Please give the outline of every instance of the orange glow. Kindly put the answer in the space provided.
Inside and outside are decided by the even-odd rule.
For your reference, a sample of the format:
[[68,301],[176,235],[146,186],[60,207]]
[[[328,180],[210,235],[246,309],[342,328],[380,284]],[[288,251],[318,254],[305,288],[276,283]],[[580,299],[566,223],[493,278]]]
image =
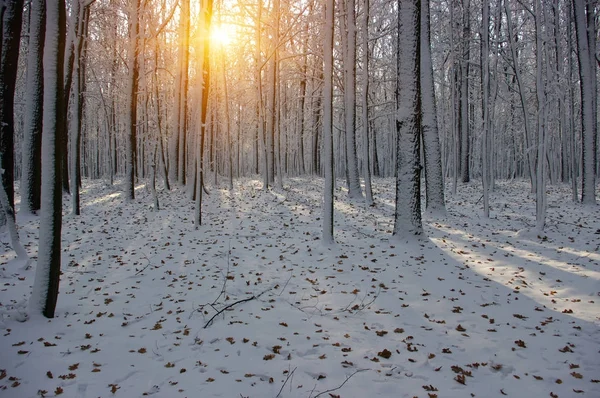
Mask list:
[[218,46],[225,46],[229,45],[232,41],[234,37],[235,33],[235,29],[233,25],[225,24],[215,24],[211,26],[211,35],[210,35],[212,43]]

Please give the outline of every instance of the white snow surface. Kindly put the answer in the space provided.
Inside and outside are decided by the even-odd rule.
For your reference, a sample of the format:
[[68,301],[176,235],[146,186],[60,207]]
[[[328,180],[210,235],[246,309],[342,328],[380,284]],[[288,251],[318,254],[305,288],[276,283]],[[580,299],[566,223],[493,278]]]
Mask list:
[[[81,216],[64,218],[62,278],[56,318],[49,320],[37,315],[20,323],[19,309],[30,296],[35,270],[18,267],[6,234],[0,235],[0,397],[318,397],[600,397],[600,208],[573,204],[568,186],[549,186],[547,228],[543,235],[532,231],[535,227],[535,200],[526,181],[499,182],[491,197],[491,220],[483,219],[480,183],[461,185],[456,196],[446,194],[448,214],[443,218],[424,217],[425,240],[408,243],[392,238],[394,187],[393,179],[373,179],[375,207],[348,201],[345,188],[336,188],[335,219],[335,246],[321,244],[321,178],[287,179],[284,191],[262,191],[260,180],[238,180],[233,191],[214,188],[205,197],[204,226],[194,231],[193,204],[184,188],[160,192],[161,211],[153,212],[151,192],[139,185],[134,202],[126,201],[119,185],[111,187],[100,181],[84,181]],[[37,256],[38,217],[17,217],[22,241],[31,258]],[[71,204],[65,199],[65,215]]]

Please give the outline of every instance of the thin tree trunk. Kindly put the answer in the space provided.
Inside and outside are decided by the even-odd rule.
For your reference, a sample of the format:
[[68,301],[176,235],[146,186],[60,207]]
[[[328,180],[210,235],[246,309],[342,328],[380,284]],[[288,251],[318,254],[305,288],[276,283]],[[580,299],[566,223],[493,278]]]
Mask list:
[[366,205],[370,206],[374,203],[371,183],[370,160],[369,114],[368,104],[369,84],[369,49],[368,45],[369,33],[368,27],[370,11],[369,6],[369,0],[364,0],[364,4],[362,24],[362,65],[363,63],[361,103],[362,117],[363,170]]
[[[588,25],[589,20],[586,16],[585,0],[575,0],[574,2],[579,66],[581,101],[582,145],[582,193],[581,200],[583,204],[594,205],[596,202],[595,192],[596,172],[596,147],[597,143],[596,128],[596,113],[594,109],[595,102],[594,97],[596,93],[594,76],[595,72],[595,60],[590,57],[593,51],[590,46],[588,29],[592,29]],[[588,10],[588,17],[591,11]]]
[[483,191],[484,217],[489,218],[490,167],[490,162],[489,143],[491,134],[490,129],[491,124],[490,117],[490,97],[489,88],[490,84],[489,59],[489,3],[484,1],[482,7],[482,39],[481,62],[482,74],[481,78],[482,82],[482,102],[483,124],[482,153],[482,171]]
[[420,178],[420,167],[419,162],[420,150],[421,112],[420,79],[420,63],[419,58],[420,50],[421,20],[420,16],[421,0],[398,0],[398,16],[397,89],[397,150],[396,205],[394,215],[394,222],[393,235],[401,239],[407,239],[423,234],[421,217]]
[[[210,45],[210,41],[206,39],[201,42],[199,54],[201,53],[199,69],[202,73],[202,77],[200,81],[200,98],[201,100],[199,116],[200,128],[200,135],[197,146],[196,163],[197,167],[195,181],[195,210],[194,225],[197,230],[202,224],[202,204],[204,185],[204,143],[206,132],[206,126],[210,81],[210,65],[209,61]],[[203,0],[201,4],[201,9],[200,28],[207,39],[209,34],[212,15],[213,0]]]
[[325,5],[324,50],[324,65],[323,74],[324,78],[323,97],[323,165],[325,177],[324,183],[323,216],[322,234],[324,243],[329,245],[334,243],[334,183],[333,150],[333,76],[334,20],[334,10],[335,4],[334,0],[327,0]]
[[544,34],[543,29],[543,12],[540,0],[535,0],[534,6],[535,14],[536,38],[536,93],[538,106],[537,115],[537,159],[536,182],[536,228],[539,232],[543,231],[545,225],[546,211],[546,143],[545,120],[545,88],[542,80],[543,74],[543,44],[542,39]]
[[0,74],[0,167],[3,171],[1,181],[7,196],[9,205],[14,209],[15,202],[14,197],[14,97],[17,74],[23,4],[23,0],[11,0],[2,5],[1,21]]
[[23,152],[21,194],[22,199],[21,212],[28,213],[34,213],[40,209],[41,185],[41,152],[43,105],[43,67],[42,63],[46,18],[44,0],[32,0],[31,4],[29,28],[29,39],[27,61],[27,86],[25,95],[26,109],[23,142]]
[[426,208],[430,211],[441,214],[445,214],[444,183],[437,120],[437,111],[436,107],[430,41],[430,23],[429,0],[421,0],[420,68],[421,90],[421,116],[426,185]]
[[509,7],[508,1],[505,1],[505,8],[507,20],[507,24],[509,44],[515,73],[515,77],[517,82],[521,104],[523,110],[525,147],[524,150],[527,161],[532,190],[534,193],[536,188],[536,181],[535,166],[536,162],[534,157],[531,153],[533,149],[533,144],[531,141],[531,131],[528,111],[527,110],[527,101],[525,95],[526,89],[523,84],[520,70],[515,42],[517,38],[513,31],[511,11]]
[[129,73],[127,84],[127,96],[125,113],[127,120],[127,130],[126,142],[127,146],[126,157],[126,196],[128,200],[135,200],[135,181],[137,157],[137,114],[138,76],[139,72],[138,57],[139,24],[140,6],[140,0],[131,0],[131,8],[129,16],[129,43],[127,60]]
[[470,134],[469,111],[469,74],[471,33],[470,28],[470,0],[463,0],[463,23],[462,48],[463,48],[461,60],[461,87],[460,91],[461,129],[460,138],[461,136],[460,150],[461,160],[460,169],[462,182],[467,184],[470,180],[470,169],[469,165],[470,159]]
[[358,164],[356,144],[356,23],[355,0],[343,0],[345,5],[346,23],[345,41],[344,74],[345,132],[346,150],[346,176],[348,188],[348,194],[350,198],[357,199],[363,197],[358,170]]
[[66,133],[60,130],[65,128],[64,120],[66,112],[63,81],[64,81],[63,64],[65,45],[66,20],[64,0],[46,0],[46,33],[44,49],[44,95],[42,149],[42,200],[40,224],[40,238],[35,279],[30,300],[30,309],[35,312],[41,312],[48,318],[54,318],[60,282],[62,213],[61,152],[60,138]]

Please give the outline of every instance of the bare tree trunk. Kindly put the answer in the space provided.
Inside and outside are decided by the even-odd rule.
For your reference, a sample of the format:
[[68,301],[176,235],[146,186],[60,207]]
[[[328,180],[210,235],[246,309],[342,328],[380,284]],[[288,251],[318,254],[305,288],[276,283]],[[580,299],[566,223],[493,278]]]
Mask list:
[[444,185],[438,129],[436,105],[430,42],[430,23],[429,0],[421,0],[421,16],[420,25],[421,29],[420,42],[421,116],[426,185],[426,208],[430,211],[441,214],[445,213]]
[[180,42],[180,60],[179,79],[178,83],[179,87],[177,91],[179,95],[177,101],[178,107],[174,116],[177,120],[178,140],[178,182],[182,185],[186,185],[187,167],[187,131],[188,127],[187,118],[188,70],[189,58],[189,42],[190,20],[190,4],[189,0],[181,0]]
[[397,141],[397,152],[396,205],[394,215],[394,224],[393,235],[401,239],[407,239],[423,234],[421,217],[420,178],[420,167],[419,163],[420,151],[421,112],[420,85],[420,63],[419,58],[420,50],[421,20],[420,16],[421,0],[398,0],[398,41],[397,64],[397,119],[396,123],[398,136]]
[[579,66],[581,98],[582,147],[582,192],[581,201],[585,204],[592,205],[596,203],[595,191],[596,173],[596,149],[597,143],[595,102],[594,98],[596,93],[595,82],[595,60],[590,55],[595,51],[590,46],[590,35],[588,29],[594,29],[587,24],[590,22],[592,7],[588,7],[586,19],[586,11],[585,0],[575,0],[574,4]]
[[483,122],[482,155],[482,171],[483,191],[484,217],[489,218],[489,203],[490,181],[490,141],[491,135],[490,128],[491,124],[490,117],[490,97],[489,88],[490,84],[489,59],[489,3],[484,1],[482,5],[482,39],[481,62],[482,74],[481,78],[482,82],[482,102]]
[[515,42],[518,36],[513,31],[512,20],[512,16],[508,1],[505,1],[505,8],[507,20],[507,24],[509,44],[515,73],[515,77],[517,82],[521,104],[523,110],[524,126],[524,132],[525,146],[524,150],[527,161],[529,175],[533,192],[535,192],[536,186],[535,158],[531,153],[533,148],[533,144],[531,141],[531,125],[529,119],[529,115],[527,111],[527,101],[525,96],[526,88],[523,84],[521,74]]
[[536,228],[539,232],[543,231],[545,225],[546,211],[546,143],[545,118],[545,86],[542,80],[543,74],[543,34],[543,14],[544,14],[540,0],[535,0],[534,7],[535,15],[536,37],[536,93],[538,106],[537,115],[537,159],[536,182]]
[[63,64],[65,44],[66,18],[64,0],[46,0],[46,33],[44,49],[44,95],[42,149],[42,202],[40,224],[40,238],[35,279],[30,300],[30,310],[36,312],[41,312],[48,318],[54,318],[60,282],[62,213],[61,154],[60,138],[66,133],[60,130],[65,128],[64,120],[66,112],[63,81],[64,77]]
[[356,29],[355,0],[343,0],[345,5],[345,22],[346,32],[342,33],[346,39],[341,41],[345,44],[344,55],[344,83],[345,127],[346,151],[346,175],[349,197],[355,199],[362,198],[362,191],[360,183],[356,145]]
[[576,152],[575,146],[576,142],[575,121],[575,112],[574,77],[574,64],[572,55],[574,51],[572,26],[574,8],[572,2],[569,7],[569,21],[567,25],[568,29],[567,31],[569,54],[568,58],[569,76],[569,82],[568,86],[569,98],[569,128],[570,132],[569,139],[569,145],[571,176],[571,180],[572,202],[578,202],[578,185],[577,180],[578,172]]
[[11,0],[2,5],[2,12],[0,16],[1,23],[0,72],[0,152],[1,159],[0,167],[3,171],[1,181],[7,196],[9,205],[14,209],[15,202],[14,197],[14,96],[17,74],[23,4],[23,0]]
[[460,151],[460,164],[461,178],[463,183],[468,183],[470,180],[470,169],[469,165],[470,159],[470,136],[469,109],[469,82],[470,48],[471,39],[470,22],[470,0],[463,0],[463,19],[462,23],[463,27],[462,41],[461,45],[463,49],[461,60],[461,79],[460,100],[461,136]]
[[195,176],[195,212],[194,223],[195,229],[198,229],[202,223],[202,204],[204,185],[204,163],[203,159],[204,155],[204,143],[206,132],[206,125],[208,105],[208,96],[210,84],[210,65],[209,61],[210,43],[208,39],[212,15],[213,0],[203,0],[201,4],[201,17],[200,19],[201,31],[206,39],[201,42],[199,53],[203,55],[200,59],[199,70],[203,72],[199,90],[201,99],[199,116],[200,128],[200,136],[198,141],[196,159],[197,170]]
[[369,118],[368,100],[369,90],[369,49],[368,45],[369,33],[368,27],[370,11],[369,4],[369,0],[363,0],[364,6],[362,24],[362,69],[362,80],[361,107],[362,112],[361,117],[362,118],[363,170],[366,204],[369,206],[373,205],[373,196],[371,183],[370,158],[370,145],[369,129],[370,125]]
[[324,79],[323,98],[323,150],[322,163],[325,175],[324,187],[323,212],[323,224],[322,228],[323,242],[328,245],[334,243],[334,184],[333,151],[333,76],[334,20],[334,9],[335,5],[334,0],[327,0],[325,7],[324,54],[324,66],[323,75]]
[[25,96],[26,106],[24,126],[21,195],[22,199],[21,212],[28,213],[36,212],[40,209],[41,183],[41,153],[43,98],[43,49],[45,37],[45,5],[43,0],[31,0],[29,31],[29,39],[27,61],[27,86]]
[[129,69],[125,115],[127,119],[126,125],[128,130],[126,140],[127,147],[126,154],[126,196],[129,201],[135,199],[135,181],[137,157],[137,114],[138,76],[139,72],[138,55],[140,0],[131,0],[130,6],[129,23],[129,43],[127,59]]

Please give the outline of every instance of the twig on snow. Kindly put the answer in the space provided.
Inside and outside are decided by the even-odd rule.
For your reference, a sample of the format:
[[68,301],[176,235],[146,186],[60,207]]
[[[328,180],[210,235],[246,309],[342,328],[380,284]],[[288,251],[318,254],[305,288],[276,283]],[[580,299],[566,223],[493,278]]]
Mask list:
[[229,245],[227,255],[227,270],[224,278],[224,282],[221,290],[219,294],[215,300],[210,304],[214,309],[214,304],[216,304],[219,299],[226,291],[226,286],[229,274],[230,266],[231,245],[231,241],[229,241]]
[[281,296],[285,290],[285,289],[293,276],[293,274],[294,273],[290,272],[290,277],[288,278],[281,291],[278,295],[279,296]]
[[278,393],[275,398],[279,398],[285,386],[289,379],[290,379],[297,368],[297,366],[295,369],[290,372],[288,372],[288,374]]
[[316,398],[327,393],[335,391],[340,389],[356,374],[367,370],[369,369],[359,369],[352,373],[351,375],[347,376],[345,381],[339,386],[336,388],[326,390],[314,396],[313,398]]
[[254,295],[250,297],[236,301],[224,307],[212,316],[206,323],[203,328],[206,329],[212,322],[216,317],[228,309],[238,304],[260,298],[263,294],[271,290],[273,288],[268,288],[270,289],[265,290],[257,295]]
[[152,264],[149,258],[143,253],[142,252],[142,256],[147,260],[148,264],[140,270],[136,272],[135,276],[139,275],[141,273],[147,269]]

